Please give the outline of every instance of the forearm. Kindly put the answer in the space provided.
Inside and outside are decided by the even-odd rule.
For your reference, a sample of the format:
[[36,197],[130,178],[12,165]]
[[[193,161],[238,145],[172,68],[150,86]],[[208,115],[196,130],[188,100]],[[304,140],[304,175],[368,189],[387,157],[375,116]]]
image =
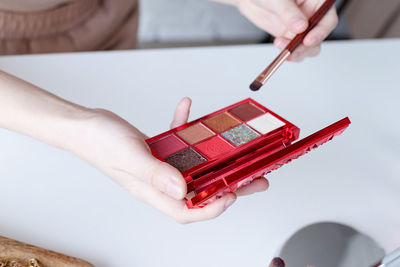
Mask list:
[[73,142],[73,138],[78,135],[78,131],[76,127],[81,118],[87,116],[88,109],[62,99],[33,85],[4,72],[0,71],[0,127],[4,128],[27,135],[51,145],[66,149]]

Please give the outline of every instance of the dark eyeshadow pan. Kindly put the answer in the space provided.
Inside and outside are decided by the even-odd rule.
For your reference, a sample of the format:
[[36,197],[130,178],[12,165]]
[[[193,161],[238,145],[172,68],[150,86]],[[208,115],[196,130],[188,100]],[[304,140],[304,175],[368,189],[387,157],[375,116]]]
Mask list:
[[233,108],[228,111],[243,121],[247,121],[256,117],[266,112],[263,111],[263,110],[257,107],[251,103],[249,102],[247,102],[239,106]]
[[165,161],[176,168],[180,171],[182,172],[194,167],[206,161],[206,159],[194,150],[192,148],[189,148],[182,150],[166,158]]

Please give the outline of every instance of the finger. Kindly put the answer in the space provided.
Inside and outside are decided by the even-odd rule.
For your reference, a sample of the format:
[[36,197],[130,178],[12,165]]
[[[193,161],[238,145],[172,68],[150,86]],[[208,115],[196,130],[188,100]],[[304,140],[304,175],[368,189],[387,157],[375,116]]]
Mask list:
[[321,49],[321,44],[318,44],[312,47],[307,47],[306,54],[305,52],[305,57],[314,57],[318,55],[320,53]]
[[302,45],[303,46],[300,46],[293,52],[291,54],[287,59],[287,61],[294,62],[300,62],[304,60],[306,51],[306,47]]
[[283,34],[287,30],[285,26],[281,22],[278,16],[263,7],[264,6],[257,5],[254,1],[248,0],[238,2],[238,8],[240,12],[259,28],[273,35],[274,36],[278,36]]
[[237,196],[243,196],[252,194],[258,192],[262,192],[267,190],[269,186],[268,180],[265,178],[263,176],[252,181],[251,183],[240,188],[235,192]]
[[190,111],[191,103],[191,99],[187,97],[186,97],[182,99],[181,99],[177,106],[175,111],[173,120],[170,125],[171,128],[174,128],[186,123],[188,120],[189,115]]
[[[186,194],[187,187],[184,179],[181,174],[177,169],[165,162],[162,162],[150,154],[147,146],[142,146],[141,144],[126,148],[136,152],[132,155],[130,163],[126,164],[130,168],[124,171],[134,177],[136,177],[140,180],[154,187],[158,190],[176,199],[183,199]],[[132,144],[136,144],[133,141]]]
[[142,200],[148,203],[152,206],[175,220],[180,223],[185,224],[200,221],[209,220],[217,217],[223,213],[226,209],[234,203],[236,199],[236,194],[230,193],[200,209],[188,209],[186,205],[185,200],[176,200],[158,191],[151,187],[146,184],[141,189]]
[[283,37],[278,37],[274,39],[274,44],[278,49],[282,50],[286,48],[286,47],[290,42],[291,41],[287,38]]
[[[295,50],[288,58],[287,60],[290,61],[298,62],[302,60],[306,57],[313,57],[318,55],[321,49],[321,46],[322,45],[318,44],[312,47],[307,47],[303,45],[301,45],[297,48]],[[278,49],[282,50],[289,44],[290,40],[286,38],[282,37],[278,37],[274,39],[274,44]]]
[[183,213],[181,215],[181,223],[188,223],[207,220],[213,219],[219,216],[231,206],[236,200],[236,194],[230,193],[223,196],[222,198],[218,199],[204,207],[199,209],[189,209],[185,206]]
[[[305,45],[301,45],[295,49],[287,59],[287,61],[293,61],[298,62],[304,59],[304,57],[307,51],[307,47],[303,46]],[[290,42],[290,40],[284,37],[278,37],[274,39],[274,44],[278,49],[282,50],[286,48],[286,47]]]
[[298,62],[302,61],[305,57],[312,57],[316,56],[320,53],[321,47],[321,45],[319,44],[313,47],[307,47],[303,45],[301,45],[289,56],[287,60],[289,61]]
[[183,199],[186,194],[187,186],[185,181],[181,174],[178,170],[167,163],[158,160],[154,158],[149,160],[147,166],[142,166],[147,169],[144,172],[145,175],[144,178],[146,182],[152,185],[160,191],[165,193],[171,197],[177,199]]
[[295,34],[301,33],[301,32],[305,31],[308,26],[308,19],[299,7],[295,1],[291,0],[280,0],[278,1],[273,1],[273,3],[268,3],[267,8],[276,14],[286,26],[288,30]]
[[327,38],[330,33],[334,30],[338,23],[338,16],[336,10],[336,8],[332,7],[320,22],[308,33],[303,42],[304,45],[309,46],[314,46],[320,43],[325,39]]
[[273,259],[270,264],[269,267],[285,267],[285,262],[280,258],[277,257]]

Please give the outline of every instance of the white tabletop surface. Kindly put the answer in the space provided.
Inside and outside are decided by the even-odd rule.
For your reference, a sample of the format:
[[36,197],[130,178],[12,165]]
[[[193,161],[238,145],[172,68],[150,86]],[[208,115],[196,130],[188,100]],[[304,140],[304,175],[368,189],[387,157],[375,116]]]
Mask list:
[[70,100],[86,106],[107,108],[119,114],[150,136],[167,130],[175,105],[182,96],[189,96],[194,100],[191,120],[248,97],[252,97],[300,127],[303,137],[348,115],[353,123],[343,135],[269,175],[271,185],[269,191],[241,199],[222,216],[212,221],[187,225],[180,225],[146,205],[135,200],[128,193],[98,171],[67,152],[56,149],[27,137],[0,129],[0,235],[20,240],[86,259],[97,266],[265,266],[286,238],[303,226],[320,221],[333,221],[350,225],[374,238],[388,251],[400,246],[400,120],[400,40],[333,42],[324,44],[323,51],[319,57],[299,64],[286,63],[261,91],[254,93],[248,89],[249,83],[278,52],[270,45],[138,51],[2,57],[0,63],[1,68]]

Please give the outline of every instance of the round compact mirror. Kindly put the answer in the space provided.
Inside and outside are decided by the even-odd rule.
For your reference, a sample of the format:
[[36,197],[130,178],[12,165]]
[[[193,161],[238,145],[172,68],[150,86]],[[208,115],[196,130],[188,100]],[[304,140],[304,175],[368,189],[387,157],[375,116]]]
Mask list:
[[318,223],[306,227],[296,232],[283,246],[279,255],[286,263],[286,267],[369,267],[373,266],[381,260],[385,255],[384,251],[374,240],[352,228],[341,224],[333,223]]

